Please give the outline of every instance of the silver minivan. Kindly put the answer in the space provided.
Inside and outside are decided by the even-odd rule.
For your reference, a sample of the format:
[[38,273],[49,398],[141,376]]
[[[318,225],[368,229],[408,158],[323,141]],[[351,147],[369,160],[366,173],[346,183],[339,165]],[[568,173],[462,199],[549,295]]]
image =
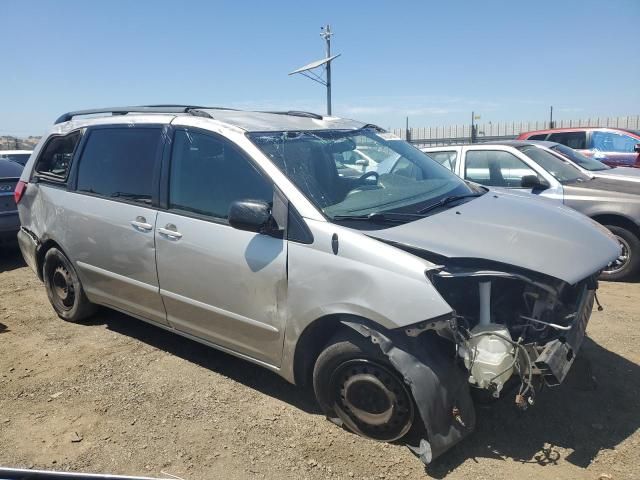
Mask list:
[[[594,300],[598,273],[619,255],[619,245],[604,228],[577,212],[547,200],[506,192],[496,192],[463,180],[415,148],[374,125],[304,112],[252,112],[185,106],[153,106],[91,110],[64,114],[37,146],[15,190],[22,227],[18,236],[24,258],[43,281],[53,308],[66,321],[83,321],[101,304],[271,369],[294,384],[312,384],[320,407],[331,420],[356,433],[380,441],[404,441],[426,464],[474,430],[475,416],[471,391],[513,396],[522,409],[532,404],[538,387],[562,383],[583,340]],[[393,173],[339,176],[335,162],[353,150],[379,151],[398,159]]]

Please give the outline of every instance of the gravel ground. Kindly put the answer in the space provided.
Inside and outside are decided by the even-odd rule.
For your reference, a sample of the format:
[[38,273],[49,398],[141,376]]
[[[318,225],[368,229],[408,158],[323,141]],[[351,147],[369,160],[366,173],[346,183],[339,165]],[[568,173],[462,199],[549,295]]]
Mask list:
[[360,438],[329,423],[318,411],[311,395],[261,368],[115,312],[102,310],[89,325],[74,325],[59,320],[48,303],[43,286],[14,251],[0,254],[0,465],[7,466],[167,477],[172,474],[187,480],[222,478],[228,479],[435,478],[640,479],[640,432],[640,334],[637,327],[640,314],[640,284],[602,284],[599,297],[606,310],[593,314],[585,344],[565,384],[543,392],[534,407],[523,413],[516,411],[511,397],[478,409],[478,431],[426,469],[405,447],[378,443]]

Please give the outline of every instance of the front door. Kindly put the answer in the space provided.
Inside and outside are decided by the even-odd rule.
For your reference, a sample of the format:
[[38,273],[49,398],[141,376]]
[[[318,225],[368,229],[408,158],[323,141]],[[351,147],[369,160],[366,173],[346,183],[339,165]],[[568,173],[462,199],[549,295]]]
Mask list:
[[233,229],[227,222],[229,206],[234,200],[251,199],[273,202],[273,185],[246,156],[227,140],[212,133],[191,129],[177,129],[173,137],[166,203],[167,209],[158,213],[156,230],[157,262],[160,290],[170,324],[179,330],[211,342],[219,346],[274,366],[280,366],[285,318],[283,308],[286,292],[286,269],[287,243],[284,239]]

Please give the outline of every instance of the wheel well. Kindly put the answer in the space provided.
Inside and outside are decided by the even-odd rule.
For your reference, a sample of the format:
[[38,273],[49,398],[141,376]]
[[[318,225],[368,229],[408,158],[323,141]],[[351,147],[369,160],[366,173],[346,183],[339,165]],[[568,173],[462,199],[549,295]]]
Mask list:
[[317,319],[308,325],[302,333],[295,347],[294,362],[294,378],[297,385],[305,386],[311,384],[314,365],[318,357],[331,338],[340,330],[349,330],[347,326],[341,324],[341,320],[346,320],[372,324],[368,319],[348,314],[331,314]]
[[591,218],[602,225],[612,225],[620,227],[630,231],[635,235],[640,238],[640,227],[634,222],[628,218],[620,215],[612,214],[604,214],[600,215],[597,215]]
[[36,258],[37,274],[40,280],[43,281],[43,264],[45,256],[48,250],[54,247],[64,253],[64,250],[53,240],[49,239],[41,244],[36,253]]

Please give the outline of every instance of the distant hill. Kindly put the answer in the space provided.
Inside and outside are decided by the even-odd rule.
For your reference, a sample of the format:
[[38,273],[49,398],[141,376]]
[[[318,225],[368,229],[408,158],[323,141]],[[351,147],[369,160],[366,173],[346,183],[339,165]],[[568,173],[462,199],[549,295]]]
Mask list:
[[40,136],[29,136],[25,138],[21,138],[10,136],[0,136],[0,150],[32,150],[41,138]]

